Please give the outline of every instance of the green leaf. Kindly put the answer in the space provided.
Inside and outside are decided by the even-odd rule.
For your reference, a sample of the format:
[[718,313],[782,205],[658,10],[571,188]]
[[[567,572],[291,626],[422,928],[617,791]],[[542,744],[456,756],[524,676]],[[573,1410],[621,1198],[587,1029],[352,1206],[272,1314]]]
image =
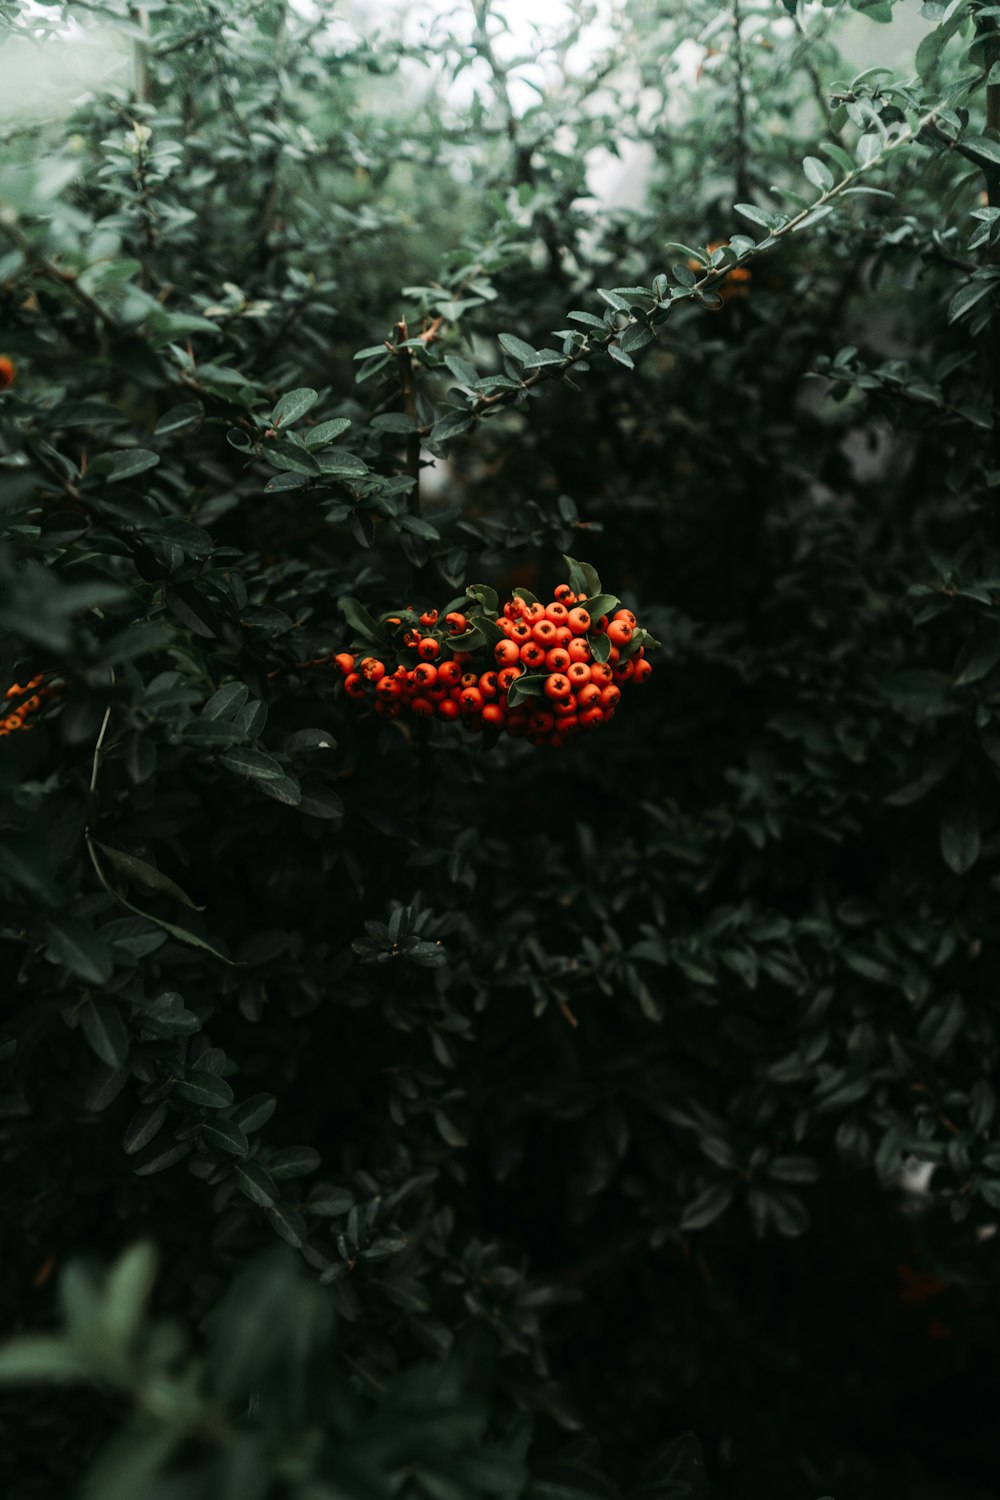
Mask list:
[[351,427],[350,419],[343,418],[335,418],[319,424],[304,434],[304,440],[308,449],[313,450],[335,440]]
[[106,1280],[102,1302],[101,1320],[112,1344],[126,1350],[137,1335],[156,1276],[157,1258],[154,1247],[149,1242],[139,1242],[125,1251],[111,1269]]
[[535,357],[537,351],[529,344],[513,335],[506,333],[501,333],[498,337],[499,342],[504,350],[516,360],[522,363]]
[[92,984],[102,985],[110,979],[115,964],[110,947],[88,927],[74,919],[50,919],[46,926],[46,940],[49,955],[68,968],[79,977]]
[[202,1071],[190,1071],[185,1077],[176,1081],[174,1086],[175,1094],[200,1107],[214,1109],[225,1108],[233,1103],[233,1092],[231,1086],[223,1079]]
[[605,615],[610,616],[621,604],[620,599],[616,596],[604,593],[598,593],[586,599],[582,606],[590,614],[592,621],[596,622]]
[[155,436],[163,436],[199,426],[204,416],[204,409],[200,402],[189,402],[173,407],[158,420],[154,429]]
[[310,388],[297,388],[283,395],[273,409],[270,421],[272,427],[289,427],[309,411],[318,399],[318,392]]
[[137,857],[94,840],[95,844],[107,858],[110,863],[130,880],[151,892],[167,895],[192,910],[203,911],[205,907],[194,902],[176,883],[149,864]]
[[234,1177],[241,1191],[257,1205],[267,1208],[274,1208],[279,1201],[279,1193],[275,1182],[259,1163],[253,1161],[237,1164],[234,1169]]
[[486,615],[496,619],[499,607],[499,597],[495,589],[488,585],[482,584],[470,584],[466,591],[468,599],[473,600],[481,604]]
[[822,192],[828,191],[834,184],[834,178],[826,164],[814,156],[807,156],[803,162],[803,171],[810,183]]
[[516,679],[512,684],[508,694],[508,702],[510,707],[514,707],[525,700],[532,697],[543,696],[548,673],[537,674],[524,674]]
[[348,622],[361,637],[376,644],[382,644],[385,638],[385,633],[359,601],[346,595],[338,600],[338,606]]
[[123,1150],[130,1155],[136,1154],[152,1141],[167,1119],[168,1111],[166,1104],[162,1102],[141,1106],[132,1117],[125,1131],[123,1139]]
[[265,753],[251,748],[236,746],[219,756],[219,763],[232,772],[259,781],[273,781],[285,778],[286,774],[281,764]]
[[356,455],[345,450],[334,450],[329,453],[322,453],[317,460],[320,471],[323,475],[338,478],[362,478],[369,472],[368,465]]
[[983,135],[963,135],[961,139],[961,144],[965,152],[982,165],[993,168],[1000,167],[1000,142]]
[[591,565],[576,560],[564,554],[564,559],[569,571],[569,586],[576,594],[583,593],[589,597],[598,595],[602,592],[600,580],[596,571]]
[[680,1221],[680,1228],[684,1231],[700,1230],[708,1226],[723,1214],[732,1201],[734,1190],[729,1183],[720,1183],[709,1186],[705,1189],[684,1208]]
[[0,1381],[12,1384],[30,1383],[36,1381],[81,1379],[88,1374],[87,1367],[68,1342],[54,1337],[40,1336],[27,1336],[11,1340],[0,1347]]
[[85,999],[80,1010],[81,1028],[92,1049],[101,1061],[116,1069],[124,1067],[128,1056],[128,1035],[119,1011],[114,1002],[102,997]]
[[589,633],[587,639],[594,660],[600,663],[606,663],[610,660],[611,648],[611,642],[607,634],[601,634]]
[[968,872],[977,861],[980,851],[980,830],[978,814],[975,801],[967,795],[963,800],[953,805],[945,813],[940,824],[940,846],[945,862],[955,875],[961,876]]
[[262,1093],[251,1097],[235,1107],[231,1113],[230,1119],[241,1127],[248,1135],[261,1128],[272,1116],[276,1107],[276,1097],[270,1094]]
[[179,1162],[191,1153],[193,1146],[192,1141],[175,1141],[169,1144],[162,1143],[140,1156],[134,1169],[134,1175],[142,1177],[156,1174]]
[[320,1155],[314,1148],[302,1146],[289,1148],[272,1153],[268,1159],[268,1170],[273,1178],[277,1180],[307,1175],[317,1170],[321,1163]]
[[200,1133],[203,1140],[209,1145],[239,1157],[246,1157],[249,1153],[249,1142],[243,1130],[230,1119],[216,1117],[205,1121],[200,1125]]
[[116,453],[100,455],[90,465],[89,474],[113,482],[122,482],[148,470],[159,464],[160,458],[158,454],[149,450],[135,448]]

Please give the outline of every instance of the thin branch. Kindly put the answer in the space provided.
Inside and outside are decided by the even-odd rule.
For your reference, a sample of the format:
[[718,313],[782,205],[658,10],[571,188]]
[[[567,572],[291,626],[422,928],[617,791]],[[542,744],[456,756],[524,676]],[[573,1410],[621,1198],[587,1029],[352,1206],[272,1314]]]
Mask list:
[[0,229],[25,257],[27,262],[37,268],[47,279],[67,290],[81,306],[85,308],[109,331],[115,331],[118,325],[113,316],[79,285],[75,273],[61,269],[58,265],[38,253],[15,219],[7,213],[0,212]]
[[734,74],[735,104],[735,183],[736,201],[742,203],[748,201],[750,190],[747,150],[747,100],[744,75],[745,61],[743,52],[741,27],[742,23],[741,0],[732,0],[732,41],[731,48]]
[[[412,350],[400,347],[396,349],[404,409],[405,413],[416,426],[417,418],[416,391]],[[410,512],[418,517],[421,511],[420,490],[420,430],[413,430],[407,435],[406,448],[406,470],[414,482],[410,497]],[[407,326],[404,320],[400,320],[395,326],[399,344],[404,344],[408,338]]]

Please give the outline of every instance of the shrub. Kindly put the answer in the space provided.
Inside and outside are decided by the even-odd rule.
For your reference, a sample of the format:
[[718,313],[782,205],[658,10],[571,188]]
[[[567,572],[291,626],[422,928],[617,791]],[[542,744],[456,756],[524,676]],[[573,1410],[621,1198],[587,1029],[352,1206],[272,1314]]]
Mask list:
[[[0,176],[3,500],[0,667],[13,692],[0,746],[6,1312],[1,1419],[11,1500],[67,1495],[82,1471],[92,1499],[656,1496],[840,1496],[975,1500],[990,1493],[988,1440],[971,1399],[996,1374],[998,1145],[995,1098],[1000,621],[996,308],[1000,197],[1000,29],[981,0],[913,7],[882,0],[625,5],[600,60],[574,63],[592,25],[583,7],[523,59],[486,0],[415,35],[365,32],[279,0],[78,3],[72,14],[121,65],[60,118],[13,123]],[[651,685],[598,734],[555,749],[369,710],[346,694],[333,659],[444,604],[484,612],[472,650],[491,645],[499,598],[550,596],[566,553],[587,563],[572,592],[610,595],[664,645]],[[641,210],[588,202],[588,164],[625,146],[649,162]],[[2,7],[11,60],[56,56],[68,6]],[[901,74],[845,60],[903,29]]]

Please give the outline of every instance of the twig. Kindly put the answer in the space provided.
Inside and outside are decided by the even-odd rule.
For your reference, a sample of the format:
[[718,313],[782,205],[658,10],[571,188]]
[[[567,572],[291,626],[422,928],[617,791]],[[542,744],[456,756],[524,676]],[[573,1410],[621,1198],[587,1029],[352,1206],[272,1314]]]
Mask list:
[[[416,396],[412,350],[398,346],[395,351],[399,364],[400,381],[405,413],[414,424],[415,429],[407,435],[406,448],[406,470],[414,482],[410,497],[410,512],[417,517],[421,512],[420,489],[420,432],[416,430],[417,418]],[[399,345],[405,344],[408,338],[406,321],[401,319],[395,326]]]
[[742,20],[741,0],[732,0],[732,56],[734,71],[735,97],[735,179],[736,201],[741,203],[749,200],[750,188],[747,167],[747,104],[744,77],[744,60],[741,29]]
[[16,220],[6,212],[0,212],[0,228],[17,249],[23,253],[28,263],[36,267],[47,279],[64,288],[103,325],[107,331],[117,330],[117,323],[113,316],[79,285],[75,273],[63,270],[52,261],[38,254]]

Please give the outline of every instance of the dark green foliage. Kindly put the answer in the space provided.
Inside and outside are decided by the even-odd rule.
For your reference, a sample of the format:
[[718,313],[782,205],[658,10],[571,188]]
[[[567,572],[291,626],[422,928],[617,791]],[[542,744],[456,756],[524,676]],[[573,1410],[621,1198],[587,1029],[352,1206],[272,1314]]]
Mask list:
[[[356,35],[276,0],[131,5],[72,6],[122,51],[123,67],[60,119],[10,128],[0,175],[0,327],[18,378],[0,398],[0,690],[42,674],[50,696],[0,743],[4,1327],[0,1431],[10,1500],[281,1500],[558,1500],[845,1499],[980,1500],[993,1493],[991,1437],[976,1406],[997,1377],[1000,1138],[996,1119],[1000,697],[996,282],[1000,238],[1000,36],[996,6],[924,4],[913,77],[847,60],[915,3],[628,3],[606,60],[559,80],[581,17],[547,55],[556,73],[530,107],[489,4],[413,39]],[[589,559],[573,586],[622,597],[663,644],[652,684],[598,734],[561,754],[372,714],[345,699],[328,657],[405,607],[552,589],[569,555]],[[587,197],[587,154],[629,143],[651,149],[642,210],[602,209]],[[58,49],[63,6],[0,6],[10,48]],[[474,76],[475,104],[418,88]],[[677,45],[700,39],[700,77],[681,79]]]

